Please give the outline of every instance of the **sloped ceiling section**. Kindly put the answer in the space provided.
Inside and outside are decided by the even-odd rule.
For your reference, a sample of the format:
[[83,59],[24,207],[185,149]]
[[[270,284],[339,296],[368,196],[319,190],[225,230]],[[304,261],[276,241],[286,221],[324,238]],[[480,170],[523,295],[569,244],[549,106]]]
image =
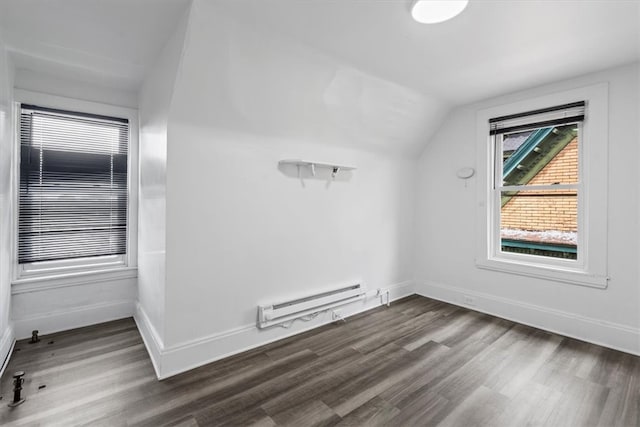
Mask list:
[[175,29],[178,22],[190,4],[190,0],[70,0],[58,1],[36,0],[3,0],[0,4],[0,27],[18,72],[16,77],[20,78],[21,70],[46,75],[56,79],[87,83],[124,90],[137,91],[144,77]]
[[420,24],[412,20],[410,13],[411,0],[376,1],[266,0],[222,1],[229,12],[254,27],[265,27],[334,56],[370,73],[458,105],[633,62],[640,60],[640,1],[634,0],[551,1],[541,0],[517,1],[493,0],[471,0],[466,10],[452,20],[433,25]]
[[176,85],[175,111],[182,121],[239,132],[248,132],[268,137],[301,139],[314,142],[377,148],[411,154],[420,152],[452,107],[640,60],[640,1],[545,2],[471,1],[467,10],[453,20],[437,25],[422,25],[412,21],[409,10],[411,1],[233,0],[210,1],[196,0],[180,81]]
[[252,133],[270,137],[406,153],[418,153],[448,109],[448,105],[440,100],[350,65],[348,61],[336,58],[299,42],[293,37],[279,34],[268,27],[254,26],[230,12],[231,2],[196,1],[193,6],[187,43],[172,106],[172,119],[195,125],[202,124],[231,132]]
[[[620,0],[566,1],[533,1],[471,0],[467,9],[455,19],[438,25],[419,25],[410,17],[411,0],[384,1],[268,0],[195,0],[193,31],[187,43],[183,78],[177,99],[184,103],[183,112],[225,129],[247,131],[268,136],[302,138],[318,142],[381,148],[414,154],[425,144],[451,106],[464,104],[640,60],[640,1]],[[0,5],[0,27],[16,67],[16,84],[55,86],[71,92],[71,96],[81,96],[90,85],[137,93],[143,80],[192,0],[1,0]],[[41,74],[49,76],[42,84]]]

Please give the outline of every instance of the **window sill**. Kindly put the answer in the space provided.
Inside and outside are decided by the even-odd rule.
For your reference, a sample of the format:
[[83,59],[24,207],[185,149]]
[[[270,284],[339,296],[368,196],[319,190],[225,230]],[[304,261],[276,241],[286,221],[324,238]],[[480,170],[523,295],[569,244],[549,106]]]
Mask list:
[[476,260],[476,266],[481,269],[491,270],[523,276],[532,277],[552,281],[602,289],[607,289],[609,278],[605,275],[600,275],[581,271],[566,269],[561,267],[527,264],[519,262],[500,259],[485,259],[481,260]]
[[45,290],[90,284],[109,281],[125,279],[136,278],[138,274],[137,267],[121,267],[109,269],[100,269],[89,271],[83,271],[71,273],[41,275],[17,279],[12,282],[12,294],[17,294],[41,291]]

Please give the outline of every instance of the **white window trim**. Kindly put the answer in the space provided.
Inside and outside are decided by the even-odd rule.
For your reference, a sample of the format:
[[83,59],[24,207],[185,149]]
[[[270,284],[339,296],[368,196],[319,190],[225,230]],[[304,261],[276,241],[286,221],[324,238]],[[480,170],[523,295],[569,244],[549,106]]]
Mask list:
[[41,275],[44,273],[59,274],[64,274],[65,272],[92,271],[96,269],[115,268],[123,266],[127,267],[127,259],[126,255],[108,255],[104,256],[90,257],[78,259],[67,259],[51,261],[34,262],[28,263],[18,264],[18,277],[25,278],[30,276]]
[[[607,228],[608,190],[608,83],[594,85],[575,89],[488,108],[478,111],[476,117],[477,140],[478,198],[478,234],[476,240],[476,266],[480,268],[565,283],[606,289],[608,282],[608,265],[607,254],[608,232]],[[495,242],[492,236],[496,217],[492,186],[494,173],[492,144],[489,132],[489,119],[516,113],[540,109],[582,100],[587,102],[586,117],[581,129],[580,152],[581,183],[578,213],[581,223],[579,234],[580,262],[550,259],[528,255],[506,254],[494,248]]]
[[14,89],[14,98],[16,105],[14,118],[16,125],[15,129],[20,129],[20,104],[24,103],[46,107],[93,114],[125,118],[129,120],[128,201],[127,254],[113,258],[98,257],[94,259],[68,260],[46,263],[29,264],[22,266],[18,264],[18,245],[19,149],[19,137],[16,131],[14,135],[13,168],[14,173],[12,190],[13,204],[13,251],[12,256],[14,293],[24,288],[29,290],[54,288],[67,285],[79,285],[87,283],[95,283],[96,279],[105,280],[133,277],[137,276],[138,162],[138,113],[136,109],[81,100],[25,90]]
[[115,269],[96,269],[88,271],[78,271],[70,272],[60,275],[37,276],[21,278],[12,282],[12,295],[34,292],[53,289],[92,284],[103,282],[109,282],[119,280],[137,278],[137,268],[133,267],[122,267]]

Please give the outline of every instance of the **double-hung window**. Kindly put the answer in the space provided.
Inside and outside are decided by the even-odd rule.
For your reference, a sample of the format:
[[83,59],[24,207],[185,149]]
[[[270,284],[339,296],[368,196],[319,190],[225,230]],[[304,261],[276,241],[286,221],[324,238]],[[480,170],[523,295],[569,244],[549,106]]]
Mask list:
[[127,251],[129,119],[125,119],[52,109],[24,104],[20,106],[20,133],[18,228],[17,258],[21,275],[42,271],[78,269],[124,264]]
[[597,287],[607,287],[607,264],[608,86],[604,83],[480,110],[477,114],[478,170],[478,229],[476,263],[477,267],[560,282]]
[[493,201],[495,214],[493,231],[496,251],[500,251],[503,256],[512,255],[514,259],[532,257],[545,257],[544,262],[569,265],[582,263],[582,246],[580,241],[582,216],[578,208],[581,199],[580,158],[580,135],[585,113],[585,102],[577,102],[569,104],[489,119],[494,156]]

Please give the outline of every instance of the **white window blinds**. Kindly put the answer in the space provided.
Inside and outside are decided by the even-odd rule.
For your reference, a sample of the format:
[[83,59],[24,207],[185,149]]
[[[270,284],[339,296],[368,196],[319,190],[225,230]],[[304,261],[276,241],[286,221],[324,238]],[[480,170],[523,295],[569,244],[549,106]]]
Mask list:
[[21,156],[20,160],[19,227],[18,258],[20,264],[36,262],[125,254],[127,245],[127,223],[128,195],[127,163],[129,135],[129,120],[117,118],[50,109],[23,104],[21,108],[20,126]]

